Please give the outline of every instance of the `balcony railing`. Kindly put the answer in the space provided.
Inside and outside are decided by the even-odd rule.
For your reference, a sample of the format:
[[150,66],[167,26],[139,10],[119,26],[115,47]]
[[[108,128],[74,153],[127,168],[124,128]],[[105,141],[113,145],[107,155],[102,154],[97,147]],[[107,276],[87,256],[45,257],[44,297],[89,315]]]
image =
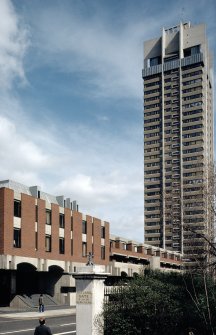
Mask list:
[[163,71],[168,71],[177,68],[191,65],[196,63],[200,63],[203,62],[203,53],[200,53],[192,55],[191,56],[180,59],[175,60],[162,64],[156,65],[149,67],[144,68],[142,71],[142,75],[143,79],[148,76],[154,75],[155,74],[160,73]]

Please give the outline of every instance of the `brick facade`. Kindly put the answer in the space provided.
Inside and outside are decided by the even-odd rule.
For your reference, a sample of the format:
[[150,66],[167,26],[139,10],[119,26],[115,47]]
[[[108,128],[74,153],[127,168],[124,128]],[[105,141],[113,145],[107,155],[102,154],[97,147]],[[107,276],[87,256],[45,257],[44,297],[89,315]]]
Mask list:
[[0,254],[3,254],[4,246],[4,224],[3,226],[4,218],[4,194],[5,190],[4,189],[0,189],[0,237],[1,235],[0,242]]
[[[118,237],[111,236],[109,223],[93,217],[89,215],[85,215],[77,211],[77,207],[72,209],[68,208],[62,197],[58,202],[56,197],[40,192],[31,193],[28,188],[21,184],[12,181],[12,188],[6,186],[0,187],[0,256],[7,257],[6,263],[2,261],[2,268],[16,268],[17,257],[13,258],[13,256],[19,256],[20,262],[28,262],[28,257],[36,268],[42,271],[47,271],[49,266],[48,263],[54,265],[58,263],[66,272],[76,268],[77,264],[86,264],[89,252],[93,253],[93,260],[95,264],[106,266],[111,273],[115,270],[115,266],[120,267],[126,264],[128,264],[128,268],[136,266],[150,265],[152,259],[156,257],[160,259],[159,263],[159,268],[169,268],[180,269],[182,264],[181,255],[170,251]],[[22,240],[19,246],[14,239],[14,230],[19,232]],[[21,206],[21,212],[14,213],[14,201]],[[23,188],[23,192],[19,192],[20,188]],[[47,247],[50,241],[50,249]],[[20,260],[23,256],[26,260]],[[9,185],[10,181],[5,181]],[[134,268],[130,274],[136,269]]]
[[13,244],[13,212],[14,210],[13,191],[9,189],[0,189],[1,193],[0,202],[0,207],[3,212],[2,211],[1,216],[0,229],[2,230],[2,234],[0,236],[0,246],[1,244],[2,253],[5,254],[11,253]]
[[[77,262],[86,263],[87,259],[87,255],[83,255],[82,248],[82,243],[84,240],[87,244],[87,253],[93,251],[95,263],[105,265],[109,264],[109,223],[105,224],[106,228],[105,239],[105,259],[101,259],[101,220],[88,216],[86,217],[87,225],[87,234],[83,238],[82,229],[82,213],[67,208],[63,208],[56,204],[52,204],[47,207],[45,201],[26,194],[21,193],[21,218],[19,219],[21,228],[21,247],[14,247],[14,201],[16,197],[13,190],[6,188],[0,188],[0,253],[5,254],[28,257]],[[49,228],[51,231],[51,252],[45,251],[45,239],[47,226],[46,223],[46,209],[51,210],[51,224]],[[65,246],[63,255],[59,251],[59,241],[60,235],[59,216],[60,212],[64,214],[64,220],[65,224],[63,229],[64,233],[64,240]],[[37,218],[38,222],[36,222],[36,203],[38,213]]]

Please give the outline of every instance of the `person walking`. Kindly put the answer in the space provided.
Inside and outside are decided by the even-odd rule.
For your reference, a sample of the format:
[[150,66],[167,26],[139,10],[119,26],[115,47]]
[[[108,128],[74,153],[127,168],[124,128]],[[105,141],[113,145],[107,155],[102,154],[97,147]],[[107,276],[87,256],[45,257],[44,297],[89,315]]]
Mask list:
[[39,312],[44,312],[44,303],[43,294],[40,294],[39,299]]
[[52,335],[52,333],[49,327],[45,325],[45,318],[41,317],[39,320],[39,324],[40,325],[36,326],[34,333],[34,335]]

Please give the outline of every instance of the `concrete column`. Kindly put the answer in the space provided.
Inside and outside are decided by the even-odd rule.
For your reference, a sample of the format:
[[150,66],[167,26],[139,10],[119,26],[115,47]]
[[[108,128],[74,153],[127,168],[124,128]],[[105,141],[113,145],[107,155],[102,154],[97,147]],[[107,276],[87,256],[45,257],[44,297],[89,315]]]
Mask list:
[[104,272],[104,267],[102,266],[92,265],[88,266],[77,268],[77,272],[72,275],[76,281],[76,335],[103,335],[103,330],[100,334],[95,324],[95,320],[98,315],[102,313],[103,308],[104,294],[104,281],[109,274]]
[[150,269],[153,270],[160,269],[160,256],[152,256],[150,259]]

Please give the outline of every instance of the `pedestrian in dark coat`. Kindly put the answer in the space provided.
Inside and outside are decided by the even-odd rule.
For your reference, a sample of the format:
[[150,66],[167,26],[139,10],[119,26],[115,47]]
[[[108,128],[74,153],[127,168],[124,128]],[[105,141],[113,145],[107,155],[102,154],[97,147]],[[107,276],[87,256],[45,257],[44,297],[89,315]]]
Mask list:
[[43,294],[40,294],[39,299],[39,312],[44,312],[44,303]]
[[52,335],[52,333],[50,329],[50,328],[45,325],[45,318],[40,318],[39,320],[39,324],[40,325],[36,326],[34,333],[34,335]]

